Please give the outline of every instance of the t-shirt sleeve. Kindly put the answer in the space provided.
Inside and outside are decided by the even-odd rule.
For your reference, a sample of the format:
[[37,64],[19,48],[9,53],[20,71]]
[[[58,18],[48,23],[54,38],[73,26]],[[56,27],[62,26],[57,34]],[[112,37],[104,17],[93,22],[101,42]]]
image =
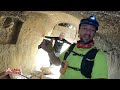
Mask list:
[[108,79],[108,69],[107,56],[103,51],[99,51],[96,56],[95,58],[94,65],[92,72],[92,78],[95,79]]

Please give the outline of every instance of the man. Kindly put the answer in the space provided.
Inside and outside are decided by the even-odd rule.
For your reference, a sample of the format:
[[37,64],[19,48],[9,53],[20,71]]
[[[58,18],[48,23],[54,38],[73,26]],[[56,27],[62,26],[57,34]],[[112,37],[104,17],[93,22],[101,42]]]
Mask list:
[[[41,46],[41,47],[48,52],[49,56],[50,56],[51,60],[55,65],[59,65],[61,64],[62,66],[60,70],[61,74],[60,78],[63,79],[94,79],[107,79],[108,77],[108,71],[107,58],[105,53],[101,50],[100,50],[97,52],[95,57],[94,60],[87,58],[85,58],[87,52],[95,48],[93,39],[95,35],[97,30],[98,30],[99,24],[97,21],[95,16],[91,16],[87,18],[81,20],[79,26],[79,30],[78,32],[80,40],[78,41],[77,42],[73,49],[74,52],[71,52],[68,57],[64,60],[65,53],[69,50],[68,49],[64,52],[58,57],[55,56],[53,52],[53,48],[51,47],[51,41],[48,46],[45,46],[43,42]],[[90,77],[86,77],[86,73],[85,70],[89,72],[89,67],[90,69],[93,64],[93,66],[91,71],[91,75]],[[95,62],[93,63],[91,65],[91,62]],[[93,54],[94,53],[90,54],[93,55]],[[77,56],[76,54],[77,52]],[[49,46],[49,49],[48,47]],[[78,69],[75,69],[76,68]]]

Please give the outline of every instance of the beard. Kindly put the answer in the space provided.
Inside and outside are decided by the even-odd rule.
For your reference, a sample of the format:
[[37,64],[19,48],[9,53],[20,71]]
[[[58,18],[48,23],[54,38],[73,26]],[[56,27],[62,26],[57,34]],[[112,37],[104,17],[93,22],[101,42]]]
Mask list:
[[91,35],[87,34],[84,34],[80,39],[81,43],[86,44],[90,43],[92,40],[92,39]]

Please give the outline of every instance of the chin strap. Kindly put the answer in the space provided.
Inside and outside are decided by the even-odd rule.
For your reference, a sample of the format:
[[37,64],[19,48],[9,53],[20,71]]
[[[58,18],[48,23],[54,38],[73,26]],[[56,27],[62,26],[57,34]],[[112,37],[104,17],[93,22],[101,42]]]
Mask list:
[[81,44],[80,42],[82,41],[77,41],[77,47],[80,48],[92,48],[90,47],[94,46],[94,44],[93,39],[90,43],[86,44]]

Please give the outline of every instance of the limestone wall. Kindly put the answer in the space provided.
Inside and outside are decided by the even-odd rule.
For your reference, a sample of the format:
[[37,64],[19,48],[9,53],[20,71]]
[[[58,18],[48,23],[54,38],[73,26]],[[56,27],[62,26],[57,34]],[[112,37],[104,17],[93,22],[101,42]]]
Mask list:
[[[97,13],[87,11],[89,12],[83,12],[69,11],[65,13],[58,11],[22,11],[24,12],[17,11],[13,11],[9,12],[5,11],[0,11],[0,57],[0,72],[2,72],[6,70],[8,68],[21,68],[24,74],[28,74],[34,70],[35,70],[36,66],[35,61],[36,63],[36,55],[38,52],[38,46],[42,41],[45,35],[49,35],[50,36],[54,35],[57,36],[59,35],[61,31],[67,30],[69,30],[62,27],[54,29],[55,26],[60,23],[70,23],[77,27],[78,29],[79,19],[81,19],[84,15],[84,17],[90,15],[94,13],[98,18],[99,21],[100,19],[100,31],[97,32],[95,39],[95,45],[99,48],[105,51],[108,57],[109,71],[109,78],[120,78],[120,68],[119,70],[120,64],[119,62],[120,58],[120,53],[119,32],[119,15],[113,15],[109,16],[108,14],[103,15],[104,13],[97,12]],[[3,31],[2,26],[6,16],[9,17],[17,18],[18,19],[22,22],[19,33],[16,34],[18,35],[11,39],[12,33],[8,32],[11,30],[5,29]],[[68,35],[72,32],[67,32],[67,37],[69,40],[70,36]],[[15,42],[14,44],[11,40],[14,40]],[[41,60],[41,61],[45,59],[43,58],[39,59]],[[17,28],[13,30],[17,30]],[[7,36],[10,35],[9,37]]]

